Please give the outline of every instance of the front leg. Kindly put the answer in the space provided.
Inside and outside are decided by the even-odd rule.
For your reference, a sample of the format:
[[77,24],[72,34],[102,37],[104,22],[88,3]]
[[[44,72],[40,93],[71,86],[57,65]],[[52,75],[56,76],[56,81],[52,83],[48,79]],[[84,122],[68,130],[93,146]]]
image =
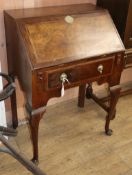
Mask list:
[[46,110],[45,111],[45,107],[34,110],[30,109],[32,108],[28,106],[30,105],[27,105],[26,108],[30,116],[29,125],[30,126],[31,138],[33,146],[33,156],[32,161],[36,164],[38,164],[39,160],[38,151],[39,153],[38,148],[38,139],[39,125],[41,118],[42,120],[43,114],[44,114]]
[[111,87],[110,88],[110,104],[108,114],[106,118],[105,131],[105,133],[109,136],[111,136],[113,131],[109,128],[110,122],[111,120],[115,118],[116,110],[116,105],[118,101],[120,94],[121,89],[120,85],[115,86]]

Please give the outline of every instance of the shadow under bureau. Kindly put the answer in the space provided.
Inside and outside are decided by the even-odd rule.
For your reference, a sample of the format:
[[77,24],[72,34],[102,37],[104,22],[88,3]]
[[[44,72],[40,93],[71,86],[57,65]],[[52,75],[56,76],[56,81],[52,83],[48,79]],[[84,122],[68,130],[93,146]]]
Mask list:
[[[108,107],[102,103],[94,96],[95,101],[107,112],[105,128],[106,135],[111,135],[113,131],[109,129],[110,120],[114,119],[116,111],[115,107],[120,93],[120,79],[124,64],[124,47],[115,27],[108,12],[90,4],[79,4],[77,5],[73,5],[54,7],[49,7],[29,9],[9,10],[4,12],[7,47],[8,68],[10,76],[11,75],[18,78],[26,99],[26,106],[29,116],[30,126],[33,145],[33,161],[38,162],[38,133],[39,123],[46,109],[47,102],[50,98],[63,96],[66,89],[79,86],[79,93],[78,106],[83,107],[84,103],[86,84],[89,84],[87,92],[87,95],[93,95],[90,88],[90,83],[97,81],[99,85],[108,82],[110,93],[110,102]],[[18,124],[16,108],[16,95],[15,91],[11,98],[12,113],[13,119],[13,127],[16,128]]]

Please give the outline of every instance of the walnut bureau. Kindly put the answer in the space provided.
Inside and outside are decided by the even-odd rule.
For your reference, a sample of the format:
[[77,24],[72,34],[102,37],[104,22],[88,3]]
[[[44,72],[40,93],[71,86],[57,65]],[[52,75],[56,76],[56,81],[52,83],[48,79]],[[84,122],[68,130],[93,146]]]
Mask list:
[[[7,46],[8,70],[10,75],[18,78],[26,99],[26,108],[30,117],[29,117],[33,147],[33,161],[38,162],[38,135],[39,123],[45,111],[48,100],[53,97],[60,97],[64,92],[64,88],[66,89],[79,86],[79,95],[78,106],[83,107],[85,94],[86,84],[96,81],[100,84],[107,83],[109,84],[110,96],[110,105],[108,106],[95,99],[106,111],[108,113],[106,119],[105,130],[106,134],[111,135],[112,132],[109,128],[110,120],[115,118],[116,105],[120,92],[120,78],[124,63],[124,47],[121,40],[108,12],[93,5],[89,4],[72,5],[55,7],[49,7],[29,9],[9,10],[4,12],[5,26]],[[11,98],[11,102],[13,119],[13,127],[16,128],[18,123],[16,108],[16,94],[14,93]]]

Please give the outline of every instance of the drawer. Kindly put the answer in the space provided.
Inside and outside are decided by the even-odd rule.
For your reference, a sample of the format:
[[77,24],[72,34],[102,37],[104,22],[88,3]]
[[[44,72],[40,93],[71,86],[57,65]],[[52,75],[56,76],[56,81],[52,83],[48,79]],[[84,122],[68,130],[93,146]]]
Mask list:
[[75,64],[72,66],[57,68],[50,70],[46,71],[46,76],[47,82],[46,89],[54,88],[58,88],[61,87],[61,82],[60,78],[63,73],[67,75],[67,80],[68,78],[69,83],[65,83],[66,86],[73,86],[77,85],[82,82],[86,82],[91,79],[91,80],[97,78],[110,75],[112,72],[115,58],[114,56],[106,59],[100,59],[95,61],[87,62],[80,64]]

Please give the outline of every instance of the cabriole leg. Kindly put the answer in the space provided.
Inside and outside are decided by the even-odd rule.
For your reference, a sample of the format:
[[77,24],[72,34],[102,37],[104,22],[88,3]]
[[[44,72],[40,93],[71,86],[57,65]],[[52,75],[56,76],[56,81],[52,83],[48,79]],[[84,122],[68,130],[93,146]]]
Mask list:
[[41,118],[42,120],[43,115],[45,112],[45,108],[41,108],[34,110],[30,111],[32,110],[29,110],[29,106],[28,108],[26,107],[28,112],[30,116],[29,124],[31,133],[31,138],[33,146],[33,156],[32,161],[36,164],[40,163],[39,162],[39,156],[38,156],[39,154],[38,151],[39,153],[38,148],[38,139],[39,125]]
[[116,85],[118,86],[110,87],[110,103],[109,110],[108,114],[106,118],[105,131],[105,133],[109,136],[111,136],[113,131],[109,128],[110,122],[112,120],[115,118],[116,110],[116,105],[118,101],[120,94],[121,89],[120,85]]

